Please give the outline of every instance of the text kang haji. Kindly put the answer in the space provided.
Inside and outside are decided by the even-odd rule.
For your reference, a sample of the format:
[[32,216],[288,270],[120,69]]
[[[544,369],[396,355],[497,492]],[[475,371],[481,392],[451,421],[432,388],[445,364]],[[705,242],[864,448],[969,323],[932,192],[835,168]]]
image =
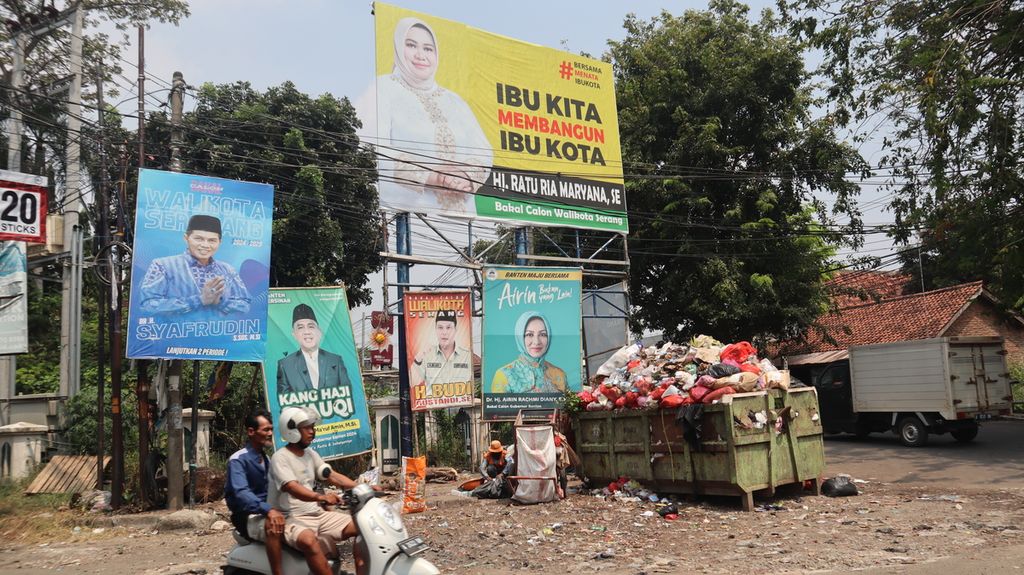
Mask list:
[[[549,115],[602,124],[600,114],[595,104],[581,100],[547,93],[542,96],[540,92],[497,83],[497,101],[500,105],[525,108],[531,111],[540,111],[543,103],[544,112]],[[600,147],[589,143],[577,142],[550,137],[544,138],[543,143],[539,136],[500,130],[501,149],[538,155],[543,152],[548,157],[605,166],[606,162]],[[539,130],[541,122],[537,117],[538,131],[561,136],[568,136],[579,139],[604,142],[604,133],[602,129],[574,124],[554,122],[545,124],[549,129]],[[503,122],[503,112],[499,109],[499,124]],[[534,126],[532,116],[523,121]]]
[[299,405],[316,410],[322,419],[328,419],[334,417],[348,418],[354,415],[355,409],[351,388],[346,386],[298,391],[278,394],[278,401],[281,406]]

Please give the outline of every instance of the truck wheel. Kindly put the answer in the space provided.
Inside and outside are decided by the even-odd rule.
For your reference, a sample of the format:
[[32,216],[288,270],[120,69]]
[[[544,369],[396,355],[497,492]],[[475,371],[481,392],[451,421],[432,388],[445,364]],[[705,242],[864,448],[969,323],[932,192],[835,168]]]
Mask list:
[[969,442],[973,440],[977,437],[980,428],[976,425],[972,426],[962,428],[951,431],[951,435],[959,442]]
[[897,427],[897,431],[903,444],[909,447],[920,447],[926,445],[928,440],[928,431],[924,424],[916,417],[912,416],[908,416],[900,420]]

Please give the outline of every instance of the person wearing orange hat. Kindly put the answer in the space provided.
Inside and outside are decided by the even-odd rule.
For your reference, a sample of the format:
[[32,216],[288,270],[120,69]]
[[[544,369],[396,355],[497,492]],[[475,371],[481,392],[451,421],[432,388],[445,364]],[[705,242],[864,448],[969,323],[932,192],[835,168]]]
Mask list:
[[490,443],[490,447],[484,454],[480,469],[482,474],[492,479],[505,472],[507,461],[507,453],[500,440],[495,440]]

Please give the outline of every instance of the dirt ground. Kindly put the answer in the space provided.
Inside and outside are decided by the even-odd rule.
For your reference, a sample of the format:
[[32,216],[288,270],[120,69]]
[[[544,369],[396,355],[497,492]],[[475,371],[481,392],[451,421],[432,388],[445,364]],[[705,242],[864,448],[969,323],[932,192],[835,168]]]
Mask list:
[[[508,501],[477,500],[452,495],[456,483],[428,485],[429,511],[405,517],[410,533],[424,536],[432,548],[427,557],[445,573],[605,573],[614,574],[771,572],[776,573],[807,573],[865,571],[871,573],[1024,573],[1024,489],[963,490],[872,482],[859,484],[860,496],[832,498],[801,494],[756,502],[777,504],[749,514],[740,510],[737,499],[724,498],[680,503],[679,519],[670,522],[654,513],[654,504],[611,500],[577,493],[558,503],[529,506],[510,505]],[[61,540],[19,544],[19,533],[0,530],[0,574],[24,574],[56,572],[163,575],[190,573],[216,573],[233,541],[228,531],[156,531],[143,520],[134,527],[94,527],[110,520],[81,513]],[[222,502],[204,507],[227,515]]]

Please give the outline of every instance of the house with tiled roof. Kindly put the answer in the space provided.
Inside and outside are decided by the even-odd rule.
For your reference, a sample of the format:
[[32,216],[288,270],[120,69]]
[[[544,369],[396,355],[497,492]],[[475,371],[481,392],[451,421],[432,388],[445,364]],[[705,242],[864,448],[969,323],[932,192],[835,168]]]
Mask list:
[[[982,282],[972,282],[911,295],[889,295],[865,303],[849,299],[837,300],[838,309],[818,319],[819,327],[811,329],[802,340],[784,342],[776,348],[775,355],[786,358],[788,365],[827,363],[847,358],[847,349],[852,346],[952,336],[1000,336],[1004,337],[1008,363],[1024,363],[1024,316],[1002,312],[997,299],[983,287]],[[871,280],[882,286],[894,284],[886,280]]]
[[841,270],[834,273],[833,278],[823,284],[838,309],[863,304],[871,303],[910,294],[912,291],[911,286],[916,277],[901,272],[891,271],[857,270]]

